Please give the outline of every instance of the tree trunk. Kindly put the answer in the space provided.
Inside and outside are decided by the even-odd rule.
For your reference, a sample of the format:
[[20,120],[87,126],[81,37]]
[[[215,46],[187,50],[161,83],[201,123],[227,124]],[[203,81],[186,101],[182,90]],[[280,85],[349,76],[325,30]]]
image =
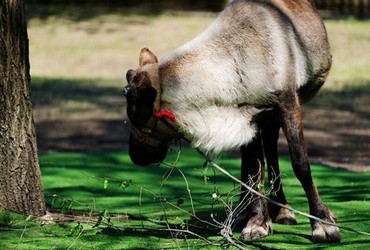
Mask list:
[[24,8],[24,0],[0,0],[0,209],[37,216],[44,215],[46,211],[41,181],[41,176],[38,161],[37,149],[30,93],[30,84],[28,40]]

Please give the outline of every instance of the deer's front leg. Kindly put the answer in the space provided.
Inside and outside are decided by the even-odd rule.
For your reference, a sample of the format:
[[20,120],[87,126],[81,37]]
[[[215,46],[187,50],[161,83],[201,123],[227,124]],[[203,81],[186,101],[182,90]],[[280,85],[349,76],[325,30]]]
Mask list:
[[[264,237],[272,233],[271,220],[268,214],[266,201],[262,198],[249,193],[245,188],[242,188],[242,193],[239,206],[244,206],[244,211],[246,219],[246,225],[242,231],[241,239],[244,240]],[[242,166],[241,173],[241,180],[249,186],[262,193],[264,192],[263,188],[264,164],[262,147],[260,135],[258,134],[254,140],[250,144],[241,147]]]

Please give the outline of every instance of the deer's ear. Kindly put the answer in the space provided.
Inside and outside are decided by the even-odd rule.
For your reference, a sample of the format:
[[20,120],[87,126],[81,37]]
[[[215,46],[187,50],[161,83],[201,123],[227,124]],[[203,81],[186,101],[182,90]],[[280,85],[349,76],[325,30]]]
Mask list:
[[143,48],[140,53],[139,62],[139,66],[141,67],[147,64],[151,64],[159,62],[158,61],[157,57],[155,56],[153,52],[152,52],[147,48]]

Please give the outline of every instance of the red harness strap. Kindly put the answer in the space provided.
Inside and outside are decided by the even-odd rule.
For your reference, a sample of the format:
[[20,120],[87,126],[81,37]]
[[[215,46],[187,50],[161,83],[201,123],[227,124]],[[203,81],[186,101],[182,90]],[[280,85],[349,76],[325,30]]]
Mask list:
[[164,110],[160,111],[159,111],[155,113],[154,112],[154,117],[158,118],[159,119],[166,118],[170,120],[171,122],[176,123],[176,118],[174,114],[170,111]]

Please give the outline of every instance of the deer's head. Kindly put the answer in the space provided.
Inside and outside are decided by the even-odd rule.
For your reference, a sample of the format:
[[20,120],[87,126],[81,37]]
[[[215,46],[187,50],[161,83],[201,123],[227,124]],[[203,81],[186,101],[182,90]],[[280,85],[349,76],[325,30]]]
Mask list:
[[145,48],[141,50],[139,60],[139,68],[135,70],[131,69],[127,71],[126,78],[128,83],[123,92],[127,100],[127,114],[132,126],[130,134],[129,145],[129,154],[131,159],[135,164],[144,165],[148,165],[152,163],[161,162],[165,157],[170,143],[174,138],[178,137],[178,132],[169,126],[167,122],[156,115],[160,110],[160,104],[161,88],[159,83],[158,68],[158,59],[149,49]]

